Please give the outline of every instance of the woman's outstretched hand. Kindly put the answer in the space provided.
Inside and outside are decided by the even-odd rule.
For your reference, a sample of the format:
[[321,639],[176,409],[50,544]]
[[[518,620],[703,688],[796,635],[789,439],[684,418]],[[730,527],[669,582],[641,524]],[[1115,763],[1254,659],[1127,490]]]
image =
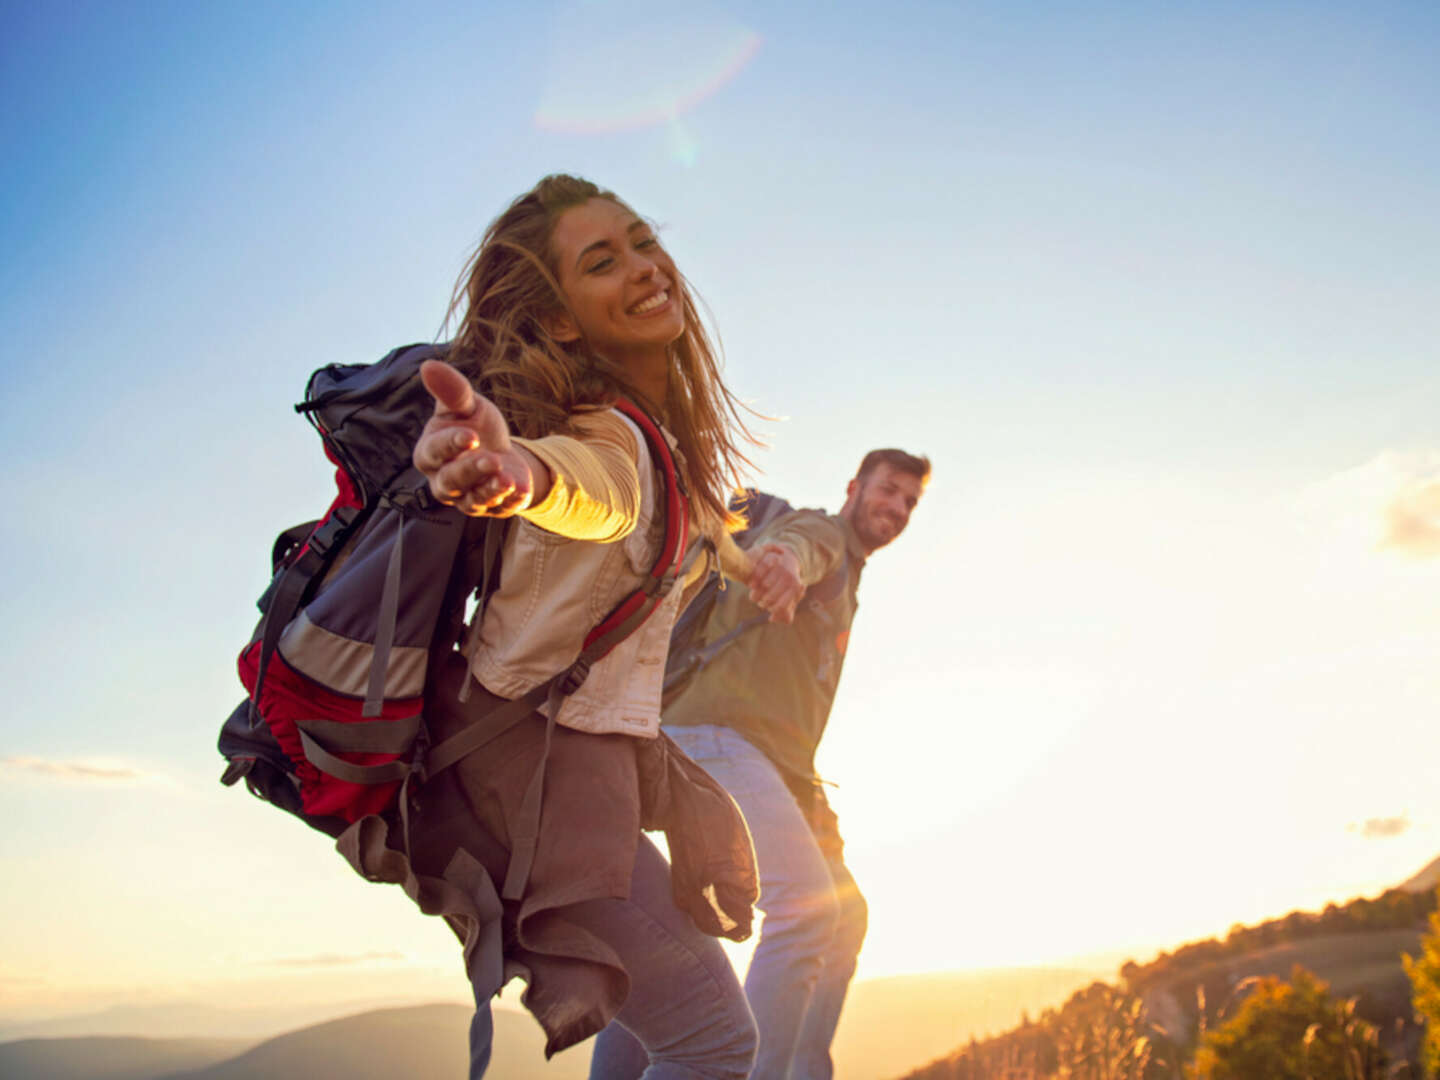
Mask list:
[[551,478],[547,467],[529,452],[512,444],[505,420],[494,403],[476,391],[464,374],[443,361],[427,360],[420,368],[421,381],[435,400],[435,412],[423,430],[412,455],[413,464],[427,478],[431,494],[442,504],[453,506],[470,516],[510,517],[539,501],[549,492]]
[[792,623],[796,608],[806,589],[801,579],[798,559],[790,549],[780,544],[766,543],[757,549],[749,582],[751,600],[769,614],[771,622]]

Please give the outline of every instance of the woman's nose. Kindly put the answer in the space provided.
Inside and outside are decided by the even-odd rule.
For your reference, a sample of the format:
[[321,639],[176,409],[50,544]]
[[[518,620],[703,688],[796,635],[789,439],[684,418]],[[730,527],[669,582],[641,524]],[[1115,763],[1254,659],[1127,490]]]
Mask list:
[[633,257],[631,272],[635,280],[643,281],[656,275],[659,269],[658,263],[641,253],[636,252]]

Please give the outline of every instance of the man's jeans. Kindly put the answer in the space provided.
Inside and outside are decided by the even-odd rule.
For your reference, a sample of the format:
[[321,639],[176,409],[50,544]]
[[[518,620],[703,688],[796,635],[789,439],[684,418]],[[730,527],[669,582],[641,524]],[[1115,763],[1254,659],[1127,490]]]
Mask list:
[[[640,1053],[640,1066],[630,1075],[651,1080],[745,1080],[755,1053],[755,1027],[738,981],[718,941],[700,931],[671,898],[669,867],[652,842],[641,836],[628,900],[600,899],[581,902],[564,909],[567,919],[588,929],[614,950],[632,980],[629,995],[609,1030],[622,1031]],[[488,1003],[478,1010],[471,1029],[472,1059],[471,1080],[479,1080],[490,1057],[491,1024]],[[612,1076],[592,1063],[591,1077]]]
[[[707,725],[666,727],[673,740],[731,793],[746,817],[754,839],[761,880],[759,907],[764,913],[761,935],[746,978],[746,993],[759,1030],[759,1050],[752,1076],[757,1080],[828,1080],[834,1075],[829,1052],[866,928],[866,905],[841,859],[828,860],[821,852],[799,807],[774,766],[749,742],[729,728]],[[613,1024],[597,1037],[591,1080],[631,1080],[640,1075],[646,1059],[642,1050]]]

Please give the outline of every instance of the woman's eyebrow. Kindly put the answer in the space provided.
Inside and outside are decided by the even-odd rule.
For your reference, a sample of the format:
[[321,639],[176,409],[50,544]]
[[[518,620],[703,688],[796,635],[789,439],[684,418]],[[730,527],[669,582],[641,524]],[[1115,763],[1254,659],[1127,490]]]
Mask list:
[[609,239],[602,239],[591,243],[581,250],[577,256],[576,263],[577,268],[589,253],[597,249],[606,248],[611,248],[612,245]]
[[[577,267],[582,260],[592,251],[601,248],[609,248],[613,246],[609,239],[602,239],[593,242],[581,250],[577,257],[576,262]],[[643,220],[638,218],[627,227],[625,232],[629,235],[641,230],[650,231],[650,225]]]

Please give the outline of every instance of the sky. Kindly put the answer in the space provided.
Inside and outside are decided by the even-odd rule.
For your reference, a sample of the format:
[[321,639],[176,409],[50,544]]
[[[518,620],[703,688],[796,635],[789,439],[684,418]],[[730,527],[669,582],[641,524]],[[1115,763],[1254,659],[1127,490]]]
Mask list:
[[727,384],[759,413],[756,481],[800,504],[837,509],[861,454],[890,444],[930,455],[935,475],[905,535],[867,564],[846,670],[819,759],[872,917],[859,976],[1135,958],[1231,927],[1384,891],[1440,855],[1440,604],[1440,11],[1430,4],[634,3],[626,0],[514,3],[0,3],[0,310],[6,390],[0,397],[0,549],[7,617],[0,633],[0,815],[0,1025],[129,1002],[465,998],[457,948],[394,889],[361,884],[320,835],[218,781],[217,729],[241,695],[233,660],[250,635],[275,533],[322,512],[332,483],[313,432],[291,409],[315,366],[377,358],[398,343],[437,339],[458,271],[493,215],[548,171],[591,176],[656,221],[724,343]]

